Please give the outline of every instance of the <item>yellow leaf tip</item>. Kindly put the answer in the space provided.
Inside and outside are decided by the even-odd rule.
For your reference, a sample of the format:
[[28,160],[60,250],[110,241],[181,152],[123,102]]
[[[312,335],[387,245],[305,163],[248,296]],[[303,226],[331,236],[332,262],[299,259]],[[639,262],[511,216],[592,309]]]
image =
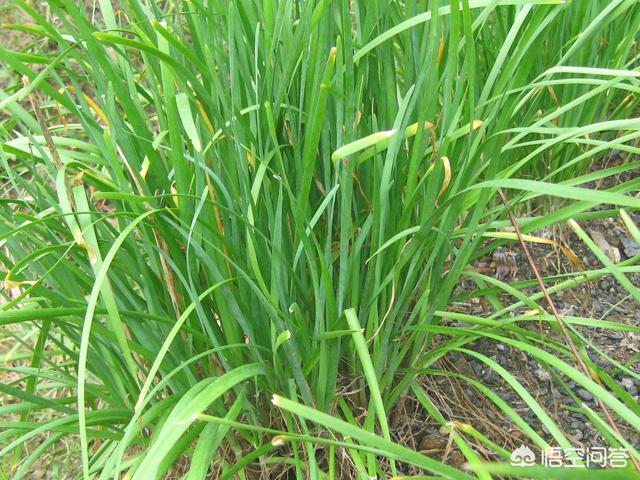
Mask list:
[[5,279],[4,284],[5,291],[6,290],[10,290],[14,288],[16,288],[20,286],[22,282],[12,280],[8,279]]

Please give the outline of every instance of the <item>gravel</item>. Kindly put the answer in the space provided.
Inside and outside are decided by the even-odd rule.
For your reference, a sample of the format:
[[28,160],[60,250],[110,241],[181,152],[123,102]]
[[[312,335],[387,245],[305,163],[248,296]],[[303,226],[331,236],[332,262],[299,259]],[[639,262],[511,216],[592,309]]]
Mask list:
[[634,396],[638,394],[638,388],[634,379],[632,378],[627,377],[622,379],[620,383],[627,391],[631,396]]
[[534,373],[537,378],[542,381],[551,381],[552,377],[550,373],[545,370],[541,368],[537,368]]
[[577,394],[582,400],[586,401],[590,401],[593,399],[593,395],[588,391],[582,388],[581,388],[577,390]]

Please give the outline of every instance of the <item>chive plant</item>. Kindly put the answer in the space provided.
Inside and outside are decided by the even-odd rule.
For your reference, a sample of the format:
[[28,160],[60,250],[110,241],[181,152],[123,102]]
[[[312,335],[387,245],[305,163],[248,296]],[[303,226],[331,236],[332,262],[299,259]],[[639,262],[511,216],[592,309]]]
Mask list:
[[[387,478],[407,463],[444,478],[463,479],[524,472],[504,463],[485,463],[474,444],[496,452],[492,460],[508,461],[508,454],[471,425],[462,430],[447,422],[415,379],[419,375],[455,375],[438,369],[436,361],[453,351],[475,356],[510,384],[550,434],[544,435],[479,380],[463,378],[493,402],[537,447],[572,446],[562,429],[507,369],[467,346],[477,338],[491,338],[532,355],[556,375],[569,378],[604,401],[619,422],[640,431],[640,406],[602,371],[599,383],[576,369],[568,346],[525,326],[532,320],[555,323],[539,293],[525,293],[493,277],[467,270],[471,263],[517,237],[505,231],[507,209],[516,209],[524,233],[568,222],[602,260],[605,267],[549,280],[552,293],[610,274],[637,300],[637,289],[627,277],[638,270],[635,258],[615,264],[605,258],[578,223],[595,215],[614,215],[638,238],[631,214],[639,206],[637,177],[602,190],[587,189],[591,182],[638,168],[637,160],[589,172],[591,162],[616,148],[632,159],[640,126],[635,99],[640,91],[637,48],[640,8],[635,0],[477,0],[447,1],[271,0],[223,3],[215,0],[92,2],[48,0],[41,10],[24,0],[15,1],[33,23],[2,27],[22,31],[33,40],[20,52],[0,47],[0,58],[11,69],[13,82],[0,91],[0,154],[3,198],[0,204],[0,250],[5,286],[0,325],[12,348],[5,358],[0,453],[6,476],[27,479],[41,457],[69,438],[77,459],[72,475],[86,478],[161,479],[177,461],[187,465],[186,478],[249,478],[249,471],[280,472],[287,467],[296,478]],[[414,395],[432,417],[448,429],[472,468],[463,472],[394,442],[390,415],[403,395]],[[464,273],[496,307],[484,317],[448,312],[454,289]],[[574,326],[640,332],[639,327],[598,319],[566,317],[583,355],[589,342]],[[635,449],[591,410],[577,402],[611,445]],[[582,472],[528,468],[530,478],[578,478]],[[528,205],[551,198],[554,208],[536,217],[526,217]],[[640,378],[630,367],[603,356],[613,370]],[[360,393],[348,398],[340,392],[354,381]],[[515,294],[513,305],[500,304],[498,292]],[[443,327],[442,317],[462,320],[463,327]],[[509,206],[497,199],[497,188],[505,189]],[[355,405],[369,412],[363,419],[355,419]],[[590,210],[604,203],[610,208],[595,214]],[[631,468],[614,473],[633,478]]]

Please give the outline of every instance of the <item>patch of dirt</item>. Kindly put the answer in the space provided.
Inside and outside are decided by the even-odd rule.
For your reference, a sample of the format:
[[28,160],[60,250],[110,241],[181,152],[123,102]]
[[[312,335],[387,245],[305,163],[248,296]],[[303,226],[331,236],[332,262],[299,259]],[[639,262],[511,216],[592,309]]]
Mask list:
[[[503,378],[481,361],[470,355],[454,352],[439,360],[433,367],[448,374],[421,376],[420,384],[429,398],[449,422],[471,426],[509,453],[522,444],[536,450],[532,441],[486,396],[467,382],[450,375],[464,375],[485,385],[507,403],[553,447],[557,442],[531,409]],[[488,357],[506,369],[544,409],[575,448],[607,447],[608,443],[580,408],[581,403],[601,415],[597,401],[591,394],[563,375],[558,375],[524,352],[484,337],[464,346]],[[640,306],[620,283],[610,274],[551,295],[560,314],[615,322],[636,327],[640,325]],[[576,330],[586,339],[586,346],[590,359],[629,395],[627,402],[640,402],[640,380],[617,369],[598,352],[601,352],[640,375],[640,335],[632,332],[576,326]],[[438,460],[458,467],[464,463],[464,458],[449,435],[421,406],[413,396],[404,400],[402,407],[406,412],[395,433],[397,441],[412,448],[417,442],[419,450]],[[473,268],[503,280],[527,295],[540,292],[533,273],[517,241],[510,241],[497,256],[480,259]],[[600,247],[608,251],[616,261],[628,259],[640,253],[640,246],[633,241],[621,219],[613,216],[579,221],[580,225]],[[546,282],[547,288],[568,278],[564,274],[579,272],[576,266],[559,248],[547,244],[527,243],[528,248],[542,276],[554,278]],[[458,300],[450,310],[487,318],[497,310],[469,278],[462,278],[456,293]],[[569,248],[587,270],[601,269],[603,265],[577,235],[567,227],[563,230],[540,230],[529,234],[550,239]],[[537,331],[542,338],[565,344],[565,340],[558,328],[548,322],[529,321],[520,323],[521,327]],[[639,177],[639,169],[586,186],[602,189]],[[616,422],[625,438],[636,448],[640,448],[640,433],[616,417]],[[476,453],[486,460],[504,461],[469,434],[464,437],[476,446]],[[504,307],[516,302],[516,298],[506,293],[497,293],[496,297]],[[640,274],[632,273],[625,276],[640,289]],[[640,214],[628,211],[636,225],[640,225]],[[525,307],[510,312],[512,316],[523,314],[531,308]],[[442,318],[441,324],[455,326],[462,323]],[[537,302],[546,312],[551,311],[542,297]],[[602,204],[594,212],[614,208]],[[435,337],[433,348],[442,341],[443,337]],[[601,382],[607,390],[619,397],[605,382]],[[565,357],[564,361],[574,366],[574,359]],[[420,472],[409,469],[402,474],[416,474]],[[615,164],[623,159],[606,159]]]

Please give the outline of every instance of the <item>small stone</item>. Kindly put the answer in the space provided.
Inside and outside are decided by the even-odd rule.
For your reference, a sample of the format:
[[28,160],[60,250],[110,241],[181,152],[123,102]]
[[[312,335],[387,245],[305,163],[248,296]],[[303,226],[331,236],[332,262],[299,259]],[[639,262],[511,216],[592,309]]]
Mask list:
[[580,429],[582,426],[582,422],[576,420],[572,420],[570,424],[571,428],[576,429]]
[[620,382],[623,387],[628,390],[632,387],[635,386],[635,382],[633,378],[628,377],[624,377]]
[[499,392],[498,395],[501,398],[505,401],[508,402],[512,400],[512,395],[508,392]]
[[611,331],[607,331],[607,337],[617,340],[621,340],[624,338],[624,334],[623,333],[618,331],[614,331],[610,330]]
[[626,377],[621,380],[621,384],[627,391],[631,396],[634,396],[638,394],[638,389],[633,378]]
[[485,372],[485,371],[482,364],[473,363],[472,367],[477,377],[481,377],[484,376]]
[[552,379],[551,374],[545,370],[541,368],[537,368],[534,373],[537,378],[542,381],[551,381]]
[[622,237],[621,240],[623,247],[625,255],[630,258],[640,253],[640,245],[634,239],[626,237]]
[[431,452],[440,450],[446,447],[446,440],[441,437],[437,437],[429,436],[431,437],[426,437],[420,442],[419,447],[419,451],[427,451]]
[[450,464],[457,468],[459,468],[464,464],[466,463],[466,458],[462,453],[458,452],[454,452],[449,459],[448,462]]
[[499,351],[504,351],[505,349],[505,345],[500,343],[498,343],[496,347]]
[[574,439],[578,441],[582,440],[584,437],[583,433],[579,430],[576,430],[573,435]]
[[589,401],[593,399],[593,395],[588,391],[584,389],[580,388],[581,389],[578,389],[576,393],[581,399],[585,401]]

